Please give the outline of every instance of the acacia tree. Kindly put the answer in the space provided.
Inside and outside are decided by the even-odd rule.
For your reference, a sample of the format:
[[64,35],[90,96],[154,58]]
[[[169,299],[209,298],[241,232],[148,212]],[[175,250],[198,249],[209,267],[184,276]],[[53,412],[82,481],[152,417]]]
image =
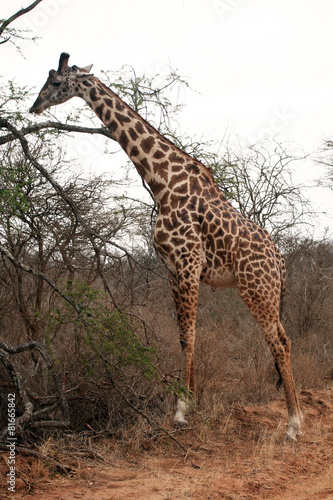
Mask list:
[[324,144],[319,153],[318,158],[316,158],[316,162],[320,165],[325,169],[325,177],[317,180],[318,185],[333,190],[333,140],[325,140]]
[[332,349],[331,337],[333,314],[332,302],[333,298],[333,248],[332,243],[328,238],[319,241],[303,238],[296,241],[291,239],[287,259],[287,264],[289,271],[289,286],[287,292],[289,298],[286,302],[285,318],[294,339],[304,339],[310,336],[316,337],[321,335],[322,340],[318,350],[326,351],[328,358]]
[[[66,154],[59,146],[68,132],[98,134],[112,140],[112,135],[105,128],[98,126],[80,127],[72,117],[64,118],[64,122],[46,121],[33,124],[22,110],[28,109],[29,90],[9,83],[2,88],[0,115],[0,154],[2,160],[0,170],[0,254],[0,277],[3,287],[1,292],[3,320],[0,326],[0,360],[5,371],[3,375],[11,380],[18,394],[18,408],[23,417],[17,420],[17,432],[26,427],[67,426],[71,415],[66,394],[73,394],[75,386],[87,372],[98,377],[102,369],[112,390],[97,403],[107,414],[103,421],[122,419],[112,412],[120,398],[111,397],[115,393],[133,409],[140,412],[140,399],[137,406],[130,402],[126,394],[136,397],[131,380],[141,372],[147,377],[159,379],[160,375],[155,365],[156,353],[147,343],[148,329],[143,320],[123,308],[127,306],[114,288],[113,275],[121,276],[126,258],[131,269],[137,261],[121,243],[135,227],[138,216],[138,206],[118,199],[113,204],[110,190],[115,184],[99,176],[86,180],[66,174]],[[1,23],[0,30],[3,43],[19,39],[18,31],[9,27],[13,21],[39,4],[40,0]],[[159,101],[167,117],[167,102],[163,102],[163,94],[180,78],[174,75],[160,89],[150,90],[156,97],[150,101],[157,108]],[[58,363],[71,365],[74,373],[68,376],[68,383],[64,388],[59,382],[59,374],[49,352]],[[148,91],[146,79],[135,80],[136,94],[144,97]],[[43,365],[47,367],[54,381],[46,384],[38,377],[44,369]],[[82,362],[75,367],[73,351]],[[18,346],[8,345],[8,338]],[[128,92],[128,85],[123,85],[124,93]],[[140,209],[140,218],[144,217],[144,211]],[[6,435],[6,427],[0,436]]]
[[233,200],[241,212],[260,226],[267,229],[276,243],[284,249],[292,233],[298,233],[298,229],[310,224],[313,213],[310,202],[303,194],[302,187],[294,182],[292,176],[292,164],[304,161],[305,157],[296,157],[289,153],[281,144],[275,143],[273,148],[268,149],[265,144],[253,145],[246,149],[242,149],[238,152],[228,147],[221,156],[214,158],[212,164],[218,183],[229,199]]

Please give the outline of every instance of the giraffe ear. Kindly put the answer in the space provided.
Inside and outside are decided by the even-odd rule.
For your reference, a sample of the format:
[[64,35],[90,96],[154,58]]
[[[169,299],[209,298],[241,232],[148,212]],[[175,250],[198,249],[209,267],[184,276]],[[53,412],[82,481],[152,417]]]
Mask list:
[[67,53],[61,53],[59,61],[59,64],[57,72],[60,74],[63,74],[64,72],[68,67],[68,62],[70,55]]
[[93,66],[93,64],[91,64],[87,66],[79,69],[81,69],[81,70],[86,72],[89,73],[90,73],[91,70]]
[[69,72],[69,77],[74,79],[79,78],[86,78],[94,76],[91,72],[90,74],[89,72],[93,65],[85,66],[87,67],[80,68],[74,65]]

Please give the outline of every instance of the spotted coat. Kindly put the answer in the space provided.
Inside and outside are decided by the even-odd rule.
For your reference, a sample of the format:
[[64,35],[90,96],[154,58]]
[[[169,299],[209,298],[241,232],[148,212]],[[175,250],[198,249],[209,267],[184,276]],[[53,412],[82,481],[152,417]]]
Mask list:
[[[277,368],[284,386],[289,416],[288,436],[293,440],[299,432],[302,418],[293,379],[290,358],[290,342],[280,321],[280,314],[285,292],[285,266],[283,258],[267,231],[261,228],[238,212],[223,195],[215,181],[211,170],[181,150],[161,134],[97,78],[89,73],[90,68],[68,67],[69,54],[61,54],[58,71],[51,70],[47,81],[31,109],[34,113],[40,113],[49,107],[66,101],[75,96],[84,99],[112,134],[136,167],[139,174],[149,186],[156,203],[158,215],[153,237],[156,251],[168,269],[177,312],[182,352],[182,377],[184,385],[194,392],[194,342],[199,280],[214,287],[237,287],[242,298],[261,328],[274,357]],[[180,425],[185,425],[186,401],[179,399],[175,420]]]

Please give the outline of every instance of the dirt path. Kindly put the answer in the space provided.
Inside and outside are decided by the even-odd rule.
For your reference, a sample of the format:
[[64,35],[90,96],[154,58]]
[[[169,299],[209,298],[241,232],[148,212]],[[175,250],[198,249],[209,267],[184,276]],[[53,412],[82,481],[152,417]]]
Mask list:
[[[333,390],[320,391],[302,391],[301,402],[305,418],[304,433],[295,444],[284,442],[285,418],[284,401],[275,401],[268,405],[234,408],[222,422],[203,429],[203,424],[181,432],[179,438],[183,444],[190,448],[189,456],[198,468],[194,468],[175,447],[166,442],[121,459],[111,452],[106,463],[96,461],[82,467],[73,478],[58,476],[36,480],[28,492],[27,477],[19,482],[16,495],[8,494],[5,489],[0,490],[4,498],[33,498],[37,500],[69,500],[73,499],[106,500],[124,500],[231,499],[279,499],[288,500],[333,499]],[[149,448],[148,443],[143,444],[144,448]]]

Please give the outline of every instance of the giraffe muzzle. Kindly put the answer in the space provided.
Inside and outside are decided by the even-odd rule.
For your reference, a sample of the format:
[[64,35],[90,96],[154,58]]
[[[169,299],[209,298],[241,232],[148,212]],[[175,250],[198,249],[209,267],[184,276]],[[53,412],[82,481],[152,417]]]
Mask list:
[[38,109],[34,104],[29,110],[29,112],[37,115],[42,113],[43,110],[42,109]]
[[44,108],[40,99],[41,98],[37,98],[33,105],[32,106],[29,110],[30,113],[37,114],[37,115],[42,113],[44,110]]

